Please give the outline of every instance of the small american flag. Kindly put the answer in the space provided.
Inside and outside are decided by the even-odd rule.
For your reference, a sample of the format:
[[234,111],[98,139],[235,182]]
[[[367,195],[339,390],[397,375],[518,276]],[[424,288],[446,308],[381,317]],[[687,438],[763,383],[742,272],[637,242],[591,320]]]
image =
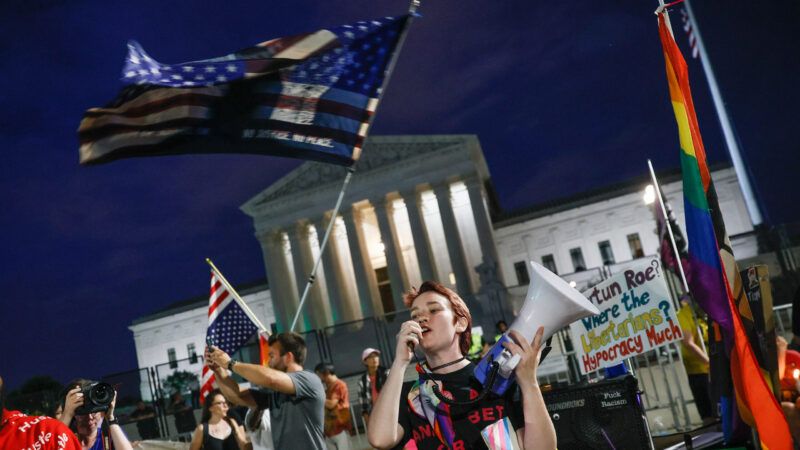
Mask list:
[[81,164],[97,164],[123,158],[198,153],[251,153],[284,156],[350,165],[358,159],[393,55],[408,20],[408,15],[364,21],[297,36],[274,39],[220,58],[170,65],[157,62],[136,42],[130,42],[122,77],[125,87],[108,107],[88,109],[78,129]]
[[687,11],[685,8],[681,8],[681,13],[684,31],[686,32],[692,56],[696,60],[699,56],[699,49],[697,44],[697,40],[693,29],[692,24]]
[[[216,347],[230,355],[238,350],[254,335],[260,330],[247,315],[212,270],[211,275],[211,284],[208,315],[209,323],[207,331],[207,343]],[[201,400],[205,398],[212,389],[215,378],[213,373],[208,367],[204,365],[202,373]]]

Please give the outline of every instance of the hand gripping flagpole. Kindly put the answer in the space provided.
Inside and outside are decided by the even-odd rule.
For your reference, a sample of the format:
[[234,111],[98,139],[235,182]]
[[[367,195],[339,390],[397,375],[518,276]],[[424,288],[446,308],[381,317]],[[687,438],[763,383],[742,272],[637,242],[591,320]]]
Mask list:
[[259,332],[264,332],[268,330],[260,321],[236,291],[233,287],[221,273],[211,260],[210,258],[206,258],[207,263],[218,278],[230,293],[251,321],[259,328]]
[[[314,283],[317,271],[319,266],[333,227],[337,218],[346,190],[355,171],[356,161],[352,166],[348,167],[346,176],[340,191],[323,239],[320,245],[320,250],[315,260],[314,265],[307,281],[296,312],[291,324],[290,331],[294,331],[297,323],[307,299],[311,287]],[[409,16],[404,26],[393,54],[388,66],[383,82],[378,92],[378,97],[375,110],[368,120],[367,125],[367,131],[370,128],[377,113],[377,109],[383,96],[384,90],[392,74],[412,21],[414,17],[418,15],[417,10],[420,5],[420,0],[412,0],[409,7]]]

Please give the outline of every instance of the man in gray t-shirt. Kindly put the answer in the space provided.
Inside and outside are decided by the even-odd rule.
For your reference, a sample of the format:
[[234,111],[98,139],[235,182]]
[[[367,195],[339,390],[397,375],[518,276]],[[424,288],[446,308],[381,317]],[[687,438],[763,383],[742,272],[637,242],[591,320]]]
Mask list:
[[[305,449],[326,450],[323,432],[323,416],[325,397],[325,391],[321,381],[313,372],[303,370],[302,364],[305,360],[306,348],[303,338],[295,333],[280,333],[269,338],[269,367],[238,362],[216,347],[207,347],[205,354],[205,362],[214,373],[216,380],[226,398],[233,403],[247,406],[253,409],[270,409],[270,414],[274,448],[279,449],[301,448]],[[241,390],[236,382],[230,377],[228,370],[241,376],[259,388]]]
[[292,379],[297,393],[293,396],[273,391],[251,390],[251,394],[260,408],[269,408],[271,417],[273,440],[276,449],[291,448],[325,449],[323,431],[325,391],[321,381],[315,374],[306,370],[286,374]]

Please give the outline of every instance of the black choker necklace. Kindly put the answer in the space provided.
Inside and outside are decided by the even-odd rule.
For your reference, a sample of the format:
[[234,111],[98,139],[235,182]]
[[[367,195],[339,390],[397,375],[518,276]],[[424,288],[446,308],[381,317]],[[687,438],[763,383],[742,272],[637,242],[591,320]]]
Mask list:
[[429,369],[432,372],[458,363],[466,359],[466,356],[462,356],[461,358],[455,360]]

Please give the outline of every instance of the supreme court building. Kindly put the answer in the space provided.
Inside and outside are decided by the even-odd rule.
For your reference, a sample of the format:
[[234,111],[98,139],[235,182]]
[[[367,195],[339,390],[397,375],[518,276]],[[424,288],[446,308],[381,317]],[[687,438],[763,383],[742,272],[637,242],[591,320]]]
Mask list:
[[[241,209],[253,218],[255,234],[261,246],[273,301],[278,330],[288,329],[316,258],[328,223],[334,221],[331,237],[302,315],[301,330],[322,328],[330,325],[403,310],[402,293],[426,280],[437,280],[457,291],[478,311],[488,312],[498,306],[488,304],[492,285],[498,283],[497,265],[498,259],[491,219],[490,175],[477,136],[381,136],[370,138],[336,217],[332,215],[346,172],[345,168],[319,163],[305,163],[245,203]],[[481,265],[482,276],[474,269]]]
[[[367,139],[362,157],[347,189],[337,217],[330,217],[348,169],[338,166],[308,161],[247,201],[240,208],[253,219],[256,240],[263,251],[266,279],[247,286],[242,295],[264,325],[274,324],[278,331],[289,330],[329,221],[334,220],[332,234],[296,329],[305,331],[405,310],[401,293],[425,280],[434,279],[457,291],[467,302],[477,325],[491,328],[500,317],[511,319],[524,296],[528,283],[527,260],[539,262],[582,290],[637,259],[657,252],[659,241],[652,209],[641,198],[649,179],[643,162],[643,177],[514,211],[501,212],[493,193],[489,170],[477,135],[428,135],[424,136],[374,136]],[[138,319],[131,325],[140,368],[189,357],[203,348],[208,304],[206,294]],[[744,264],[759,256],[754,231],[732,166],[711,168],[724,220],[738,261]],[[661,176],[662,189],[684,229],[681,174],[677,168]]]

